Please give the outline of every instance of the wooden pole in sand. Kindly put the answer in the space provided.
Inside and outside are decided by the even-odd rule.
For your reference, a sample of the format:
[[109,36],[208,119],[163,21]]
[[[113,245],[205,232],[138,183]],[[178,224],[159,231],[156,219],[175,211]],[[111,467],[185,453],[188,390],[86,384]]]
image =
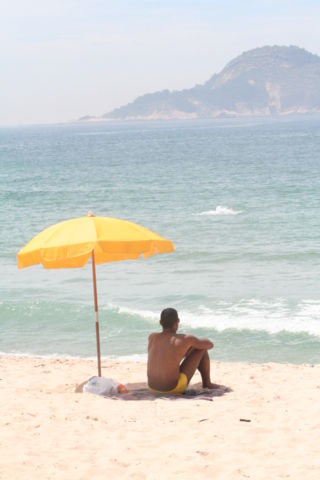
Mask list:
[[98,312],[98,307],[97,294],[96,275],[95,262],[94,249],[92,252],[92,264],[93,286],[94,298],[95,320],[96,334],[97,350],[98,372],[98,376],[101,377],[101,364],[100,343],[99,327]]

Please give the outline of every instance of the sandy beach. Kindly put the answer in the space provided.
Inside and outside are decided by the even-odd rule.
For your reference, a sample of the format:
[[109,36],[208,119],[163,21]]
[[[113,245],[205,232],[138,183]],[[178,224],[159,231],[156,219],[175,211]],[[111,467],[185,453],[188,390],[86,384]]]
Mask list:
[[[0,379],[1,396],[0,479],[91,479],[122,478],[147,479],[177,478],[254,479],[320,479],[320,366],[271,364],[212,363],[213,380],[228,387],[233,391],[208,400],[198,398],[186,399],[151,398],[126,401],[101,397],[86,393],[75,393],[77,386],[96,373],[95,361],[2,356]],[[145,386],[146,364],[103,361],[103,376],[116,378],[132,389]],[[197,375],[192,383],[198,388],[200,379]]]

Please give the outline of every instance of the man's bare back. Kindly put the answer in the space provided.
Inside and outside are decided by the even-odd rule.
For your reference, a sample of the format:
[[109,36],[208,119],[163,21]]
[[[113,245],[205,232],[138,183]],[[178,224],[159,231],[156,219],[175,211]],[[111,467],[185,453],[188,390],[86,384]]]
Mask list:
[[175,388],[178,382],[181,373],[186,374],[188,384],[198,367],[201,374],[204,387],[215,389],[216,385],[211,383],[210,376],[210,362],[207,350],[211,349],[213,345],[211,341],[207,339],[199,339],[191,335],[177,334],[179,319],[176,310],[169,308],[161,312],[161,318],[160,323],[163,329],[162,333],[154,333],[149,336],[148,355],[148,385],[153,389],[161,391],[169,391]]

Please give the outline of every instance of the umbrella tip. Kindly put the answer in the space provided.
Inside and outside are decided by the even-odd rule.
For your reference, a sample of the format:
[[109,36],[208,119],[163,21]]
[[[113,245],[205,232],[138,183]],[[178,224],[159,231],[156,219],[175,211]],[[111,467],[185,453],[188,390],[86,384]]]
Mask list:
[[94,213],[90,210],[89,210],[87,215],[90,217],[95,217]]

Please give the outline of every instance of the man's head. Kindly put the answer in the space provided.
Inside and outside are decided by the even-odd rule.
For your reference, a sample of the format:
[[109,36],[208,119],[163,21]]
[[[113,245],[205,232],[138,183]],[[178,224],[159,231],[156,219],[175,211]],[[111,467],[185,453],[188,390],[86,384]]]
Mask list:
[[174,308],[166,308],[161,312],[160,323],[163,328],[164,329],[177,331],[179,320],[178,313]]

